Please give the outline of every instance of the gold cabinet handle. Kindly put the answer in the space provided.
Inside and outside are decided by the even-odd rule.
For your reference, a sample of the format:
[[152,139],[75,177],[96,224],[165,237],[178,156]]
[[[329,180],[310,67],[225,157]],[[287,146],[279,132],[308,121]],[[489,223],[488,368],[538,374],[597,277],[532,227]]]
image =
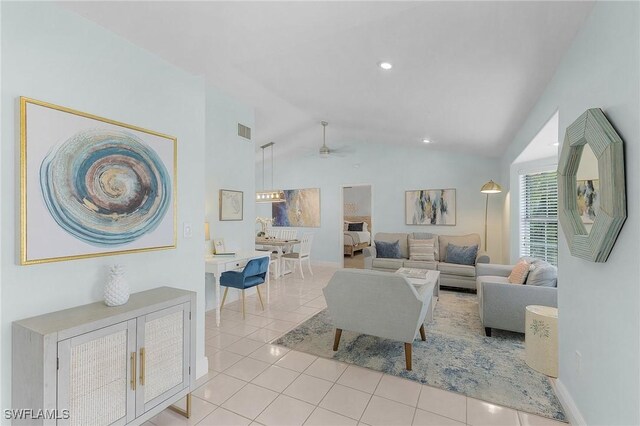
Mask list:
[[136,370],[136,363],[137,359],[136,356],[136,352],[132,352],[130,357],[131,369],[131,389],[135,391],[136,389],[136,379],[137,375]]
[[145,348],[143,347],[144,348],[140,348],[140,385],[144,386],[145,384]]

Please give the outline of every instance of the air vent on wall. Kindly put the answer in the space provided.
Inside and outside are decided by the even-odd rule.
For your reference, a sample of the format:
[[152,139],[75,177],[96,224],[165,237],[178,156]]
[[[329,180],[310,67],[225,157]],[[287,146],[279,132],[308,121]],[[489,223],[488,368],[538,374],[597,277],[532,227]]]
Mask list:
[[249,140],[251,140],[251,128],[248,127],[240,123],[238,123],[238,136],[240,136]]

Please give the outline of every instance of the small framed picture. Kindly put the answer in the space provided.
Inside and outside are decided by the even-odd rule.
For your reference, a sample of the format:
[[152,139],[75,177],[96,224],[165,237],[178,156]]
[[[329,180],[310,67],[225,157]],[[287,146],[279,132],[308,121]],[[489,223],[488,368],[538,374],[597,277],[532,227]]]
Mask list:
[[219,195],[219,221],[243,221],[243,191],[238,191],[221,189]]
[[214,247],[214,254],[220,253],[224,253],[226,250],[225,251],[225,246],[224,239],[215,239],[214,237],[213,241]]

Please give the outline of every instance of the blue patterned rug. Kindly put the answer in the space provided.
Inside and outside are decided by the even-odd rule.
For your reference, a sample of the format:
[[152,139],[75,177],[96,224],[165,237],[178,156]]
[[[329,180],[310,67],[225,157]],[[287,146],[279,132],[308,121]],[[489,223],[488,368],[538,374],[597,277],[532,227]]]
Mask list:
[[273,343],[292,349],[365,367],[478,399],[561,421],[567,421],[565,414],[546,376],[528,367],[524,359],[524,335],[494,329],[492,338],[485,337],[479,317],[476,295],[442,291],[435,310],[433,322],[425,325],[427,338],[425,342],[418,339],[413,342],[413,371],[406,371],[403,343],[347,331],[343,331],[338,352],[331,351],[335,330],[325,309]]

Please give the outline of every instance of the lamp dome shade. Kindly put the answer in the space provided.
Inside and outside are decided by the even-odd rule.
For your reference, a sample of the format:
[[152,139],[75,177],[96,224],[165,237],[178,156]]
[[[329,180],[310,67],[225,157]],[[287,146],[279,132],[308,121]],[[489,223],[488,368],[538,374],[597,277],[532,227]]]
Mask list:
[[496,183],[492,180],[490,180],[490,181],[484,184],[481,188],[481,192],[489,194],[498,193],[502,192],[502,189],[500,185]]

